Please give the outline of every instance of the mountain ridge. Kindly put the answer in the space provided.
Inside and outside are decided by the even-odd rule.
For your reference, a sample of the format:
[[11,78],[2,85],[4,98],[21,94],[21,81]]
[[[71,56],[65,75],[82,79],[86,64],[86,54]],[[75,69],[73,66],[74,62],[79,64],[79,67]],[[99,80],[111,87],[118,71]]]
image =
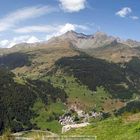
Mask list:
[[[26,46],[31,47],[36,47],[41,44],[47,44],[51,42],[59,39],[64,40],[70,41],[79,48],[83,49],[90,48],[95,48],[104,46],[109,44],[115,41],[116,42],[124,44],[129,46],[130,47],[140,47],[140,42],[132,39],[126,39],[126,40],[119,38],[121,37],[117,37],[110,35],[109,35],[104,32],[100,32],[98,31],[93,34],[89,35],[87,35],[83,33],[79,33],[72,30],[71,31],[67,31],[67,32],[61,35],[53,37],[46,41],[43,41],[35,43],[30,43],[22,42],[17,44],[12,47],[11,48],[11,49],[16,48],[18,49],[19,46],[22,47]],[[5,49],[6,48],[1,48],[1,50]],[[79,44],[81,43],[82,45]],[[87,46],[84,46],[85,45]]]
[[106,34],[107,33],[101,32],[96,32],[95,34],[91,35],[87,35],[82,33],[78,33],[74,31],[69,31],[59,36],[51,38],[48,42],[55,41],[55,39],[59,39],[71,41],[76,47],[82,49],[91,48],[95,48],[102,47],[114,42],[119,43],[125,44],[126,45],[130,47],[138,47],[140,46],[140,42],[136,41],[131,39],[123,40],[118,37],[111,36]]

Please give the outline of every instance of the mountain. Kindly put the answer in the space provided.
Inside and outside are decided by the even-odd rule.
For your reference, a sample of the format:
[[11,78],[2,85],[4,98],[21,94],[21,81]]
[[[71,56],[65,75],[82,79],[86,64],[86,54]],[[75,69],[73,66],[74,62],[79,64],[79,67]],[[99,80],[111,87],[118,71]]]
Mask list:
[[50,40],[51,41],[60,40],[58,39],[62,40],[66,40],[69,41],[76,47],[80,49],[95,48],[103,46],[109,44],[115,40],[115,38],[110,36],[108,36],[104,33],[100,32],[95,33],[95,35],[86,35],[82,33],[77,33],[73,31],[69,31],[64,34],[58,37],[56,37]]
[[62,127],[58,121],[59,117],[70,110],[70,115],[77,115],[76,110],[82,110],[88,113],[93,110],[109,114],[108,116],[115,115],[121,115],[126,111],[132,113],[140,110],[139,102],[140,94],[140,47],[138,47],[139,42],[131,41],[124,41],[118,38],[106,35],[105,33],[98,32],[93,35],[85,35],[81,33],[77,33],[73,31],[70,31],[60,36],[52,38],[46,42],[35,43],[31,44],[23,43],[19,44],[7,49],[1,49],[0,62],[0,81],[1,87],[0,92],[1,96],[0,101],[1,113],[0,128],[0,132],[3,132],[5,128],[10,128],[13,132],[30,129],[51,130],[49,131],[60,133]]
[[140,51],[138,47],[136,47],[132,48],[127,45],[121,43],[115,42],[111,42],[113,43],[109,44],[106,46],[94,49],[88,49],[82,50],[91,56],[98,58],[108,60],[106,61],[111,61],[117,63],[124,63],[129,61],[134,57],[138,57],[139,59],[140,55]]
[[60,36],[56,37],[53,38],[48,41],[48,43],[60,41],[64,40],[69,42],[72,44],[73,48],[78,49],[90,55],[91,56],[103,59],[110,61],[117,62],[127,62],[133,58],[134,57],[139,57],[140,55],[140,49],[139,51],[140,42],[135,41],[131,40],[130,39],[125,41],[117,37],[109,36],[106,34],[102,32],[97,32],[93,35],[86,35],[82,33],[77,33],[73,31],[69,31],[64,34]]
[[110,36],[103,32],[96,32],[95,34],[91,35],[86,35],[82,33],[78,33],[73,31],[69,31],[64,34],[57,37],[54,37],[47,42],[55,42],[55,40],[65,40],[69,41],[75,46],[78,48],[82,49],[97,48],[106,46],[114,43],[115,46],[116,43],[120,43],[132,48],[134,47],[138,47],[140,46],[140,42],[129,39],[127,40],[123,40],[117,37]]
[[140,47],[140,42],[130,39],[129,39],[125,41],[123,42],[131,47]]

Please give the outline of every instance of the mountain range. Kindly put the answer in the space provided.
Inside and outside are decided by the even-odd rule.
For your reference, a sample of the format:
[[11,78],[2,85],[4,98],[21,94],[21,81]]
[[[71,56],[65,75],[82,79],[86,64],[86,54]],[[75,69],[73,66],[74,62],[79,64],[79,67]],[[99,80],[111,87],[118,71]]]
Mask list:
[[61,127],[58,121],[59,116],[63,114],[65,109],[66,110],[77,108],[79,110],[83,110],[88,112],[92,110],[101,111],[110,115],[121,115],[126,111],[131,113],[140,111],[140,101],[139,103],[140,95],[140,42],[130,40],[123,40],[117,37],[109,36],[103,32],[98,32],[93,35],[86,35],[82,33],[77,33],[73,31],[69,31],[64,34],[53,38],[45,42],[34,43],[30,44],[26,43],[17,44],[11,48],[0,48],[0,86],[2,87],[0,90],[0,113],[0,132],[2,132],[8,127],[14,132],[31,129],[40,129],[44,130],[47,129],[53,132],[59,132]]
[[58,47],[63,46],[64,41],[65,43],[66,41],[69,45],[66,46],[69,47],[69,46],[81,51],[85,52],[90,55],[98,58],[107,59],[107,60],[117,62],[128,61],[133,57],[139,57],[140,53],[139,51],[140,43],[140,42],[133,40],[129,39],[127,40],[123,40],[118,37],[116,37],[110,36],[105,33],[101,32],[97,32],[93,35],[86,35],[82,33],[78,33],[73,31],[69,31],[64,34],[56,37],[52,37],[50,40],[38,43],[31,43],[33,44],[25,43],[18,44],[8,49],[1,49],[1,55],[4,53],[11,52],[15,52],[20,50],[37,48],[45,46],[48,47],[53,46],[52,48],[58,44],[63,44]]

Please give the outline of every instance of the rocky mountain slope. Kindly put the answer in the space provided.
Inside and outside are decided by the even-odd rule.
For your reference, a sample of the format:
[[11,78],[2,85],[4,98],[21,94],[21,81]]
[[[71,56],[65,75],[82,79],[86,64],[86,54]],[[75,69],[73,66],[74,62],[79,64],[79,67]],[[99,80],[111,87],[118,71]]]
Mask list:
[[118,37],[110,36],[103,32],[96,32],[95,34],[91,35],[86,35],[82,33],[78,33],[73,31],[69,31],[64,34],[56,37],[51,38],[48,42],[55,42],[57,40],[67,40],[71,42],[72,44],[78,48],[84,49],[93,48],[97,48],[106,46],[110,44],[113,44],[120,43],[132,48],[134,47],[138,47],[140,46],[140,42],[133,40],[129,39],[125,40],[121,39]]
[[74,48],[78,49],[81,51],[85,52],[91,56],[99,58],[104,59],[115,62],[123,62],[131,60],[134,57],[139,57],[140,55],[140,49],[139,51],[140,42],[128,39],[129,40],[123,40],[117,37],[109,36],[106,34],[101,32],[97,32],[93,35],[86,35],[81,33],[77,33],[73,31],[68,31],[68,32],[60,36],[56,37],[53,38],[48,41],[49,43],[52,42],[56,42],[59,40],[66,40],[72,44]]

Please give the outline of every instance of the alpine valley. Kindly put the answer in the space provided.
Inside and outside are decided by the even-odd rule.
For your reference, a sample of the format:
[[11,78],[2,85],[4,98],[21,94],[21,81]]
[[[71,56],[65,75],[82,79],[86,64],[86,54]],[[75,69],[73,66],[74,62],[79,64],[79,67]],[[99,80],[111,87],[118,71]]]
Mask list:
[[[140,137],[140,86],[140,42],[129,39],[130,40],[123,40],[117,37],[110,36],[101,32],[97,32],[92,35],[86,35],[82,33],[78,33],[73,31],[69,31],[64,34],[47,40],[49,41],[30,44],[26,43],[17,44],[11,48],[1,48],[0,51],[0,131],[2,135],[7,131],[14,133],[24,131],[28,132],[32,130],[39,130],[49,132],[60,135],[80,135],[97,136],[98,140],[112,140],[115,136],[116,140],[128,139],[131,140],[138,140]],[[87,124],[87,126],[69,130],[64,126],[71,125]]]

